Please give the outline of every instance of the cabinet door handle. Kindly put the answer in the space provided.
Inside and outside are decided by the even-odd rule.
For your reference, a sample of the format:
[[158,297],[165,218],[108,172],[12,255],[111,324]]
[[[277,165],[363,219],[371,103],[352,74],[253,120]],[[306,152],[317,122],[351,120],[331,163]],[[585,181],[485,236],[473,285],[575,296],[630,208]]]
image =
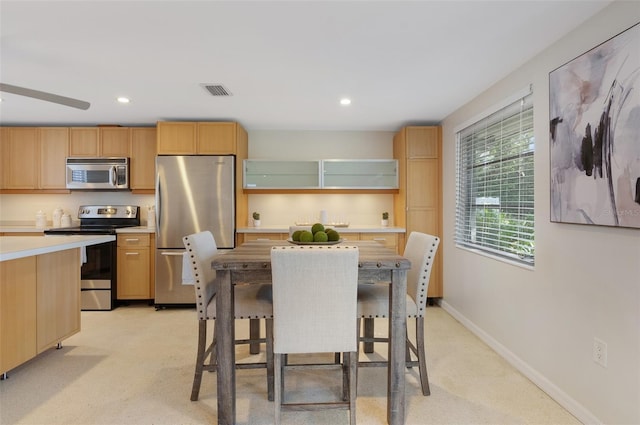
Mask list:
[[126,242],[135,242],[139,241],[139,238],[128,238],[124,240],[126,240]]
[[373,238],[373,240],[378,241],[386,241],[386,238]]
[[124,254],[128,256],[130,255],[134,255],[136,256],[140,254],[137,252],[127,252]]

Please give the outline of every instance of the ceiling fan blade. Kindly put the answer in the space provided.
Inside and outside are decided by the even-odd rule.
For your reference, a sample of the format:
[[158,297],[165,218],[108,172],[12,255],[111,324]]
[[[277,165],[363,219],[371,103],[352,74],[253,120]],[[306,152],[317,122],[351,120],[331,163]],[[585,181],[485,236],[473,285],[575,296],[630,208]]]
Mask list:
[[71,98],[36,90],[21,87],[2,83],[0,83],[0,91],[25,96],[59,104],[84,110],[86,110],[90,107],[90,103],[76,99]]

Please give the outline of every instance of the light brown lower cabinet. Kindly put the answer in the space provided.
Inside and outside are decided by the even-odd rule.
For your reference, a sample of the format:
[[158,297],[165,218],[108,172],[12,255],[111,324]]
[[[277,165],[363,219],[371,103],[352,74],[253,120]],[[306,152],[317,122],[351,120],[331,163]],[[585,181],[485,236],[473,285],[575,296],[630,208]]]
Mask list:
[[146,233],[126,233],[117,235],[117,299],[122,300],[140,300],[151,299],[154,297],[153,290],[154,286],[153,271],[153,235]]
[[360,240],[372,240],[382,244],[386,247],[393,250],[397,252],[398,250],[398,238],[396,233],[360,233]]
[[242,244],[242,243],[250,241],[265,240],[285,240],[289,237],[287,233],[238,233],[239,240],[238,244]]
[[80,249],[71,249],[57,252],[0,262],[0,373],[5,373],[36,356],[47,349],[56,345],[66,338],[80,331]]
[[80,293],[80,261],[78,249],[73,249],[37,256],[37,284],[36,288],[37,324],[37,352],[39,353],[57,344],[66,338],[80,331],[81,312]]

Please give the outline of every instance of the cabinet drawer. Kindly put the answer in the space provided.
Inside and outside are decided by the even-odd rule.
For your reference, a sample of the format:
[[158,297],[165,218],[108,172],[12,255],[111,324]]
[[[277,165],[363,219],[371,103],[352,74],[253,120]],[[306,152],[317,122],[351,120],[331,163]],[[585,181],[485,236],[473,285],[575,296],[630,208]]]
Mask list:
[[356,241],[361,239],[360,237],[360,233],[344,233],[340,232],[340,228],[336,228],[335,230],[340,234],[340,238],[344,241],[342,242]]
[[397,248],[397,235],[394,233],[360,233],[360,240],[372,240],[378,242],[391,249],[396,250]]
[[150,234],[122,234],[117,236],[117,247],[148,247],[150,244]]

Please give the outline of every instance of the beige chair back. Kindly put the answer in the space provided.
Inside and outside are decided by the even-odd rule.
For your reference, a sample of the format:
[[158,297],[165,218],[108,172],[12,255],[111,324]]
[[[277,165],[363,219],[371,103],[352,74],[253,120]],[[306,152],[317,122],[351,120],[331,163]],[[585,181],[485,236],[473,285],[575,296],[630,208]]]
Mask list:
[[274,328],[274,353],[298,353],[353,352],[357,351],[357,303],[358,247],[334,245],[336,246],[274,246],[271,251]]
[[199,320],[206,320],[207,306],[209,302],[215,294],[217,290],[215,282],[216,273],[211,266],[212,257],[217,254],[217,246],[214,237],[210,231],[204,231],[183,237],[183,242],[188,254],[194,280],[195,293],[196,297],[196,308]]
[[424,317],[427,298],[427,294],[431,272],[434,260],[440,241],[438,237],[418,232],[411,232],[408,239],[403,256],[411,260],[411,268],[407,274],[407,292],[412,298],[417,305],[417,317]]

